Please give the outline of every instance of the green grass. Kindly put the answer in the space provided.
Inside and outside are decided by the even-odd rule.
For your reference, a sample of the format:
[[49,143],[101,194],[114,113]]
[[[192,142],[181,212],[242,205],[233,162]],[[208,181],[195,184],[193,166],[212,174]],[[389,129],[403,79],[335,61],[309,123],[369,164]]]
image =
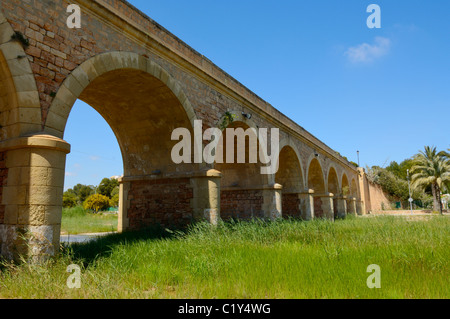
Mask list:
[[[289,220],[267,223],[261,221],[225,223],[215,228],[205,224],[199,224],[184,232],[170,232],[156,228],[136,233],[116,234],[90,243],[73,245],[65,249],[59,257],[41,266],[23,265],[17,266],[5,265],[0,275],[0,298],[250,298],[439,298],[450,298],[449,261],[450,218],[443,216],[436,216],[418,220],[399,217],[380,216],[368,218],[351,218],[334,222],[319,220],[308,222]],[[66,282],[68,275],[65,268],[72,263],[82,266],[82,289],[67,289]],[[366,271],[371,263],[381,266],[381,289],[369,289],[365,283],[369,275]]]
[[81,207],[76,207],[72,208],[63,208],[61,230],[63,234],[68,234],[94,233],[105,232],[117,231],[118,216],[113,214],[105,214],[101,213],[97,214],[91,213],[85,210]]

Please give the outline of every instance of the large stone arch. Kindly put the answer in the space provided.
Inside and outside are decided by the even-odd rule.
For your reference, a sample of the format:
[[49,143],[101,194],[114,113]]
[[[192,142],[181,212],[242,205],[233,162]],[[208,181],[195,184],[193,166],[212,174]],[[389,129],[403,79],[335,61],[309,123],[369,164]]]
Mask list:
[[352,178],[350,186],[350,195],[358,200],[359,200],[358,190],[357,183],[355,179],[356,178]]
[[350,186],[348,178],[346,173],[344,172],[342,175],[341,181],[341,185],[342,193],[345,197],[346,196],[350,195]]
[[316,157],[312,157],[309,162],[307,172],[307,182],[308,188],[314,190],[315,194],[322,194],[326,193],[325,178],[321,163],[319,161]]
[[[345,209],[339,205],[339,204],[344,201],[341,200],[342,194],[341,186],[338,177],[335,166],[333,164],[329,166],[327,177],[327,192],[331,195],[332,193],[332,200],[334,213],[334,217],[336,218],[340,216],[345,216]],[[342,211],[340,214],[338,212]]]
[[41,131],[41,113],[39,95],[34,75],[25,50],[22,43],[13,39],[15,32],[0,10],[0,116],[0,141],[14,138],[32,133]]
[[301,200],[300,196],[305,190],[304,177],[302,165],[297,147],[291,141],[282,141],[280,144],[280,152],[278,158],[278,170],[275,176],[275,182],[283,187],[282,194],[282,208],[284,217],[293,217],[297,218],[302,217],[301,204]]
[[[260,147],[266,150],[266,146],[261,142],[257,134],[257,126],[253,121],[242,116],[242,114],[234,111],[229,112],[236,115],[233,122],[223,129],[221,139],[219,143],[222,147],[218,154],[220,153],[223,163],[220,163],[219,156],[215,158],[214,168],[222,173],[221,187],[221,218],[226,219],[232,218],[239,219],[266,218],[281,215],[281,198],[275,197],[279,200],[274,200],[273,192],[279,194],[279,185],[273,183],[274,175],[269,175],[261,174],[261,167],[266,166],[261,163],[259,156]],[[238,145],[236,136],[234,139],[234,158],[233,163],[227,162],[227,155],[226,146],[229,139],[226,129],[241,129],[245,132],[249,132],[249,135],[245,137],[245,163],[238,163]],[[256,163],[250,163],[250,154],[256,155]],[[256,147],[249,142],[253,139],[256,143]]]
[[44,127],[44,131],[58,137],[62,138],[69,113],[72,107],[75,102],[90,83],[104,74],[114,71],[127,69],[136,70],[148,74],[162,82],[174,95],[178,99],[191,123],[192,127],[196,116],[193,108],[183,91],[174,78],[165,70],[159,65],[153,61],[145,57],[132,52],[124,52],[120,51],[103,53],[87,60],[78,67],[67,77],[58,91],[51,105]]
[[311,155],[311,159],[308,166],[307,178],[308,182],[308,188],[314,191],[314,217],[319,218],[326,218],[334,220],[334,213],[333,194],[327,192],[327,185],[325,181],[325,177],[322,165],[319,160],[320,154],[315,153]]
[[333,193],[335,195],[339,195],[341,192],[341,188],[336,169],[333,164],[329,166],[327,177],[327,190],[329,193]]
[[98,55],[86,61],[73,71],[62,84],[50,108],[44,128],[46,132],[62,137],[71,108],[77,99],[81,99],[98,111],[106,120],[115,134],[122,152],[124,168],[124,176],[121,181],[121,196],[119,224],[119,230],[138,228],[153,223],[169,224],[188,223],[191,202],[187,199],[194,196],[190,190],[190,175],[199,170],[202,164],[194,163],[192,156],[189,163],[174,163],[171,157],[171,150],[178,142],[171,139],[172,133],[176,128],[185,128],[189,130],[193,144],[193,124],[196,118],[193,108],[178,84],[161,66],[146,58],[130,52],[111,52]]

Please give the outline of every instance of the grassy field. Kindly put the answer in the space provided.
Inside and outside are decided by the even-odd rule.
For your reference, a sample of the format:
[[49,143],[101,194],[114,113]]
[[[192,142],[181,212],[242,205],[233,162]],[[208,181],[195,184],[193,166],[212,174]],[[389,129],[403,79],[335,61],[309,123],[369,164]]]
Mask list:
[[[246,298],[250,299],[261,298],[450,298],[449,261],[450,218],[443,216],[417,219],[408,219],[401,217],[380,216],[367,218],[351,218],[334,222],[319,220],[308,222],[289,220],[267,223],[262,221],[225,223],[215,228],[205,224],[199,224],[184,232],[175,233],[157,228],[135,233],[115,234],[90,243],[73,245],[64,249],[61,255],[45,265],[4,265],[0,275],[0,298]],[[65,285],[69,275],[65,270],[69,264],[81,265],[81,289],[70,289]],[[381,289],[368,289],[366,282],[368,277],[367,266],[377,264],[381,269]]]
[[101,214],[103,213],[96,214],[90,213],[85,210],[81,207],[76,207],[72,208],[63,208],[61,230],[62,234],[72,234],[91,233],[106,232],[117,231],[118,216],[115,214]]

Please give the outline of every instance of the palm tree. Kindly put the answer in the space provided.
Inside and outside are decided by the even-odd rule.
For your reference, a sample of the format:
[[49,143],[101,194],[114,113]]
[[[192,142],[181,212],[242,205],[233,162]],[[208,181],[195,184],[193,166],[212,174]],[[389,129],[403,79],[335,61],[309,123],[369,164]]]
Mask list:
[[412,158],[414,163],[411,169],[412,177],[412,186],[420,189],[424,189],[429,186],[431,187],[433,198],[433,206],[434,210],[438,210],[442,214],[441,190],[450,182],[450,160],[446,153],[436,151],[436,147],[425,146],[424,151],[419,151],[419,153]]

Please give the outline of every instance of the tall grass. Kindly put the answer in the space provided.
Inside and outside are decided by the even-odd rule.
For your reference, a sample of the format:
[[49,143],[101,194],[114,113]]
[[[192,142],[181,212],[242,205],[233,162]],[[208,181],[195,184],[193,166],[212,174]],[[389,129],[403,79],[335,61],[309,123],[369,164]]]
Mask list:
[[68,208],[64,208],[62,213],[62,217],[61,232],[64,233],[75,234],[86,233],[90,233],[109,232],[117,230],[117,225],[118,219],[117,215],[111,214],[102,214],[104,213],[95,214],[85,210],[79,206],[78,207]]
[[[449,261],[450,218],[438,216],[425,220],[409,220],[404,218],[383,216],[371,218],[351,218],[335,222],[320,220],[305,222],[290,220],[275,222],[252,221],[223,223],[216,227],[201,223],[193,226],[187,232],[173,232],[156,228],[136,233],[116,234],[91,243],[74,245],[65,248],[61,256],[42,266],[6,266],[1,274],[0,297],[65,298],[450,298]],[[66,267],[72,263],[82,266],[82,289],[68,289]],[[368,276],[367,267],[375,263],[381,267],[381,289],[368,289],[366,282]]]

